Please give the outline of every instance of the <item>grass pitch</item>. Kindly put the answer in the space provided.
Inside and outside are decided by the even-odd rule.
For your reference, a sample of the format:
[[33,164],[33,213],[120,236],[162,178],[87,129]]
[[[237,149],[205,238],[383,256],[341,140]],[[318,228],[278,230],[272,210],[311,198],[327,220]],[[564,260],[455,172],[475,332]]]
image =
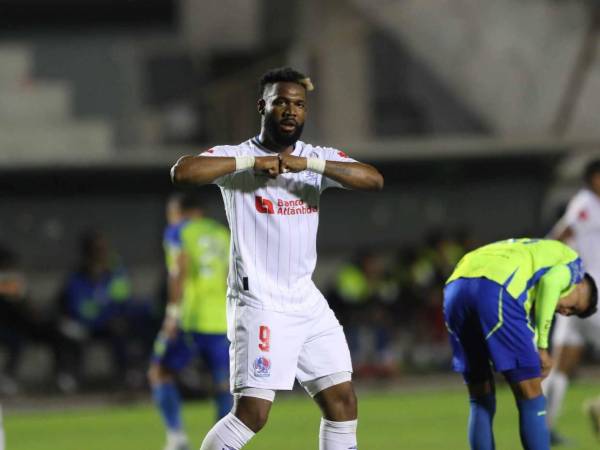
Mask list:
[[[426,450],[443,449],[456,450],[467,448],[466,429],[468,406],[466,392],[457,376],[456,387],[419,388],[386,392],[359,391],[359,449],[364,450],[385,450],[389,449]],[[144,404],[63,411],[31,412],[8,412],[4,418],[8,450],[162,450],[164,439],[162,424],[152,405]],[[317,408],[308,397],[300,395],[278,397],[274,405],[267,427],[245,447],[249,450],[309,450],[318,448],[319,413]],[[574,449],[586,450],[597,449],[599,445],[592,434],[587,417],[583,415],[581,405],[584,399],[600,394],[600,383],[578,382],[569,391],[559,426],[559,430],[574,440]],[[506,387],[500,386],[498,390],[498,404],[495,425],[497,448],[503,450],[520,449],[517,415],[512,396]],[[211,427],[213,412],[210,402],[192,402],[185,405],[184,420],[194,448],[198,448],[204,433]]]

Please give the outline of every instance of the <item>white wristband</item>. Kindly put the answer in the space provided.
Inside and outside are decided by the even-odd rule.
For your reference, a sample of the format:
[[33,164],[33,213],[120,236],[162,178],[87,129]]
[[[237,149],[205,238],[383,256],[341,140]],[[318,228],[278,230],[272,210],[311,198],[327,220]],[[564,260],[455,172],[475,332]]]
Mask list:
[[255,161],[255,157],[253,156],[236,156],[235,159],[236,166],[235,171],[240,171],[249,169],[254,167]]
[[312,157],[313,158],[307,158],[307,170],[321,174],[323,174],[325,170],[326,162],[326,160]]
[[180,314],[180,310],[179,305],[175,304],[168,304],[166,308],[166,317],[168,317],[174,319],[179,319]]

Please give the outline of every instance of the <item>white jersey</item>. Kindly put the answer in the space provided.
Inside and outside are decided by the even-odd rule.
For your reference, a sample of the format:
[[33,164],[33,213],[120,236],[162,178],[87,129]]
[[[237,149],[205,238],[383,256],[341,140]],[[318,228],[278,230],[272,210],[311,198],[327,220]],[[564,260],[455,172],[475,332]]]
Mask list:
[[[228,283],[228,296],[237,298],[254,307],[281,312],[296,312],[305,311],[323,298],[311,279],[316,263],[316,243],[319,215],[320,193],[328,187],[343,187],[339,183],[323,175],[309,171],[281,174],[273,180],[250,169],[225,175],[213,182],[220,187],[231,232],[231,247]],[[272,156],[276,154],[265,148],[254,138],[236,146],[218,146],[205,151],[201,156],[226,157],[247,156]],[[355,162],[343,152],[332,148],[317,147],[297,140],[292,155],[338,161]]]
[[571,228],[573,232],[572,245],[578,252],[581,258],[585,268],[596,280],[600,280],[600,198],[590,190],[586,189],[582,189],[572,198],[568,205],[565,215],[562,220],[564,224]]

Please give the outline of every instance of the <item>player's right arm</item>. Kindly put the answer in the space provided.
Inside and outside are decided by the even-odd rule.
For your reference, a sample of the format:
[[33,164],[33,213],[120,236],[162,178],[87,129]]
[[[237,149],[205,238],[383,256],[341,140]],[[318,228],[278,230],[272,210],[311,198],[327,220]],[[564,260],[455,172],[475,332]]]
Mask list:
[[585,190],[581,190],[570,200],[565,212],[552,229],[549,234],[550,238],[559,240],[574,248],[575,246],[575,237],[580,232],[583,227],[589,226],[589,211],[594,203],[590,201],[590,193]]
[[548,236],[549,238],[559,240],[565,243],[570,244],[574,236],[574,231],[572,227],[568,224],[565,218],[561,218],[555,225],[550,232]]
[[279,160],[277,156],[258,157],[246,156],[239,157],[203,156],[193,156],[187,155],[180,158],[171,169],[171,178],[174,185],[202,185],[214,183],[217,179],[236,172],[252,168],[257,172],[261,173],[274,179],[279,173]]

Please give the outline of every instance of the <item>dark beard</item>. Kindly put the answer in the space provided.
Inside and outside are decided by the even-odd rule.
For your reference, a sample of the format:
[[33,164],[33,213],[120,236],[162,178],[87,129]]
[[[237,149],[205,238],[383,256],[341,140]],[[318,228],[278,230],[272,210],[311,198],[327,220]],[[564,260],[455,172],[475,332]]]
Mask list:
[[267,116],[265,119],[265,129],[268,135],[273,141],[276,145],[283,147],[288,147],[293,145],[297,142],[300,137],[302,133],[304,124],[300,124],[296,126],[294,133],[290,134],[286,134],[281,132],[279,128],[279,123],[275,120],[273,116]]

